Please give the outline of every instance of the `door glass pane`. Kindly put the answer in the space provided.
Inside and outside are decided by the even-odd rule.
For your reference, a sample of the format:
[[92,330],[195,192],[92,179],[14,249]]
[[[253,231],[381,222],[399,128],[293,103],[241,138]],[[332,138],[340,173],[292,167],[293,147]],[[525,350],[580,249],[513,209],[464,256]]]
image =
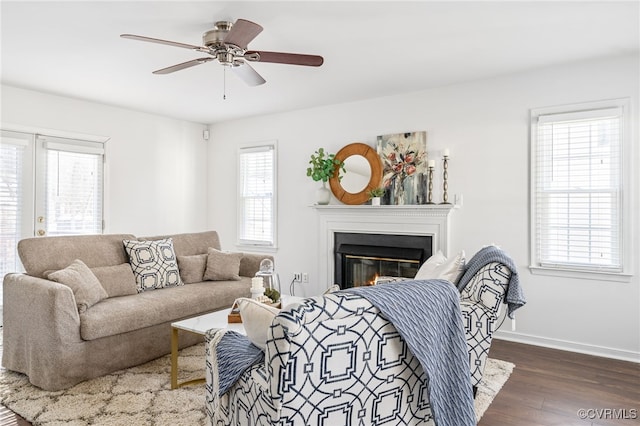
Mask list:
[[48,150],[46,160],[46,176],[44,196],[46,225],[47,235],[98,234],[102,232],[102,188],[103,184],[102,173],[102,155],[54,150]]
[[23,199],[22,170],[25,146],[9,144],[4,141],[0,145],[0,272],[3,278],[6,273],[21,270],[16,250],[16,245],[21,236],[21,221],[20,208]]

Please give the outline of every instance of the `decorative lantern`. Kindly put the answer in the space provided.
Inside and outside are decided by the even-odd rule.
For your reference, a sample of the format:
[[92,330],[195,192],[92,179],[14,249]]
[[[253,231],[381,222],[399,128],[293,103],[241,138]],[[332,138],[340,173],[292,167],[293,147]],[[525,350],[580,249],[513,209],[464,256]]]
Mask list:
[[263,277],[263,284],[265,288],[274,289],[281,293],[280,281],[278,273],[274,269],[274,264],[272,260],[267,258],[262,260],[260,264],[259,271],[255,275],[255,277]]

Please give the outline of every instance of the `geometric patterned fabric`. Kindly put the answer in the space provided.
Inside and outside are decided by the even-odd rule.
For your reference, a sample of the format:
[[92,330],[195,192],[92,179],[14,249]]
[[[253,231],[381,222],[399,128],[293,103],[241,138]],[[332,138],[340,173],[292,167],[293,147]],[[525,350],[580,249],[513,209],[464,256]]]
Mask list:
[[444,279],[428,279],[350,288],[343,291],[362,296],[380,309],[381,313],[389,319],[407,343],[410,350],[422,365],[428,379],[428,398],[435,422],[440,426],[471,426],[475,424],[472,387],[470,383],[470,371],[467,347],[459,302],[460,294],[456,287],[449,281]]
[[[217,425],[373,425],[434,425],[428,400],[426,378],[421,366],[395,328],[373,305],[360,296],[336,293],[305,300],[302,304],[283,311],[274,319],[270,329],[265,352],[265,362],[246,370],[228,393],[220,398],[221,419],[213,416],[216,407],[207,406],[210,422]],[[206,395],[207,404],[214,400],[213,395]]]
[[166,239],[150,241],[123,240],[136,281],[137,291],[140,293],[148,290],[159,289],[166,287],[179,286],[184,285],[179,273],[176,257],[171,237]]
[[[264,362],[247,369],[225,395],[219,398],[221,418],[213,418],[214,407],[207,406],[210,423],[217,425],[359,425],[435,425],[428,400],[426,377],[420,364],[396,329],[370,302],[359,296],[342,293],[336,293],[304,300],[302,304],[284,310],[274,319],[269,331]],[[481,381],[496,323],[500,315],[512,271],[501,262],[493,262],[481,267],[461,292],[460,305],[469,355],[472,385],[477,387]],[[207,393],[207,404],[214,399]]]
[[461,309],[469,353],[472,384],[477,387],[482,379],[485,365],[490,347],[495,325],[500,315],[505,297],[511,277],[511,271],[503,263],[493,262],[482,267],[471,279],[461,292]]

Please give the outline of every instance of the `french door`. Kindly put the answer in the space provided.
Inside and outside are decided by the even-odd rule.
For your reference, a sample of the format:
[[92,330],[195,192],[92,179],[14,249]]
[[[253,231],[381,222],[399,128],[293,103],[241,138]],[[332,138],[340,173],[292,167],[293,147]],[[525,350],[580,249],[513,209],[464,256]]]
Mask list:
[[59,235],[92,234],[103,233],[103,193],[104,147],[102,143],[60,138],[15,132],[2,131],[0,141],[0,278],[7,273],[23,270],[16,252],[17,243],[21,238]]

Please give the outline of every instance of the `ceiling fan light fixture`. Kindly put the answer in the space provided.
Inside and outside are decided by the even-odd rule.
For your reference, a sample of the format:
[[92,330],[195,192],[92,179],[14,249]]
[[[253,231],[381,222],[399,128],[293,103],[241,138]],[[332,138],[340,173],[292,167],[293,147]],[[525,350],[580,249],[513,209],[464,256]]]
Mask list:
[[216,57],[220,64],[221,64],[225,66],[233,66],[235,58],[234,52],[230,51],[225,51],[223,50],[216,53]]

